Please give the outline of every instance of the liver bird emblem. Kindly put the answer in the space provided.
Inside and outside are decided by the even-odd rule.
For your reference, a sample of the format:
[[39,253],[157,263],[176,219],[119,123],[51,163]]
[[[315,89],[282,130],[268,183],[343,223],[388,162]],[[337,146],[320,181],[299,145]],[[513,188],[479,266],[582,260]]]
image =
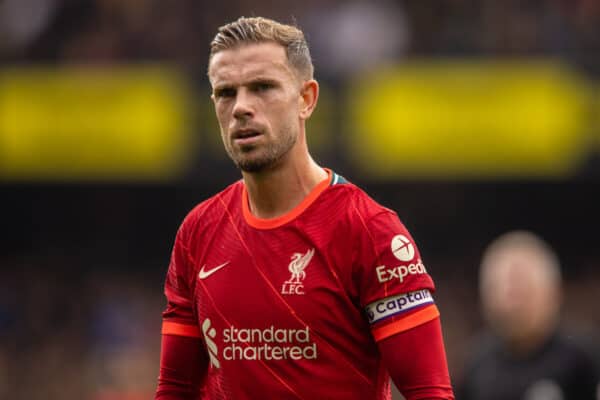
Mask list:
[[314,248],[309,250],[305,254],[299,253],[294,253],[291,257],[291,261],[289,264],[288,268],[292,275],[288,282],[293,283],[300,283],[306,276],[306,272],[304,271],[308,265],[314,254]]

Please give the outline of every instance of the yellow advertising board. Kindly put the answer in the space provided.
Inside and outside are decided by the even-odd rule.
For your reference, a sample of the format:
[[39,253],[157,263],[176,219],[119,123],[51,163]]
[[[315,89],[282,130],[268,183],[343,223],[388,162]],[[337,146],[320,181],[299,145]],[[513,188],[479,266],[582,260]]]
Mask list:
[[427,61],[413,62],[367,75],[353,84],[349,96],[347,130],[350,134],[349,145],[352,159],[366,176],[385,179],[401,177],[432,178],[557,177],[567,176],[575,170],[584,155],[591,134],[590,91],[579,77],[563,65],[544,60],[514,61]]
[[191,133],[188,124],[188,96],[182,79],[172,71],[146,66],[101,68],[72,67],[64,68],[0,68],[0,180],[145,180],[166,179],[176,176],[184,168],[190,152]]

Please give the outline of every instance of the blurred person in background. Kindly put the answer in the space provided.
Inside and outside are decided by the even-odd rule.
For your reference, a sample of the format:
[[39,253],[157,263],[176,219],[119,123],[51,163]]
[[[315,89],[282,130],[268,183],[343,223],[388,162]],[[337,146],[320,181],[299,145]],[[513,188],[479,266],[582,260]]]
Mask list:
[[211,44],[208,74],[213,89],[212,96],[225,148],[244,178],[197,206],[183,221],[176,237],[165,285],[168,303],[163,319],[160,373],[156,399],[242,399],[267,398],[390,399],[390,377],[406,399],[453,399],[438,311],[431,294],[435,287],[421,260],[417,246],[394,212],[384,208],[341,176],[318,165],[308,153],[305,124],[317,104],[319,85],[314,79],[312,61],[302,30],[264,18],[242,18],[221,27]]
[[524,231],[514,231],[501,236],[489,245],[483,256],[480,272],[480,292],[483,314],[492,332],[477,345],[469,363],[458,399],[466,400],[596,400],[599,375],[597,366],[592,352],[559,329],[559,315],[561,306],[562,286],[559,260],[548,244],[532,233]]

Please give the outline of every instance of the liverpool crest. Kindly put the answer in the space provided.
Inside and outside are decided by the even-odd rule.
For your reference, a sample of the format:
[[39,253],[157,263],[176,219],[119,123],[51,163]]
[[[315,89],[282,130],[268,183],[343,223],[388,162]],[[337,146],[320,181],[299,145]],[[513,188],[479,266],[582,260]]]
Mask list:
[[303,281],[306,277],[306,269],[314,254],[314,247],[304,254],[300,253],[294,253],[291,257],[291,261],[288,266],[291,276],[282,286],[281,293],[288,295],[304,295],[304,290]]

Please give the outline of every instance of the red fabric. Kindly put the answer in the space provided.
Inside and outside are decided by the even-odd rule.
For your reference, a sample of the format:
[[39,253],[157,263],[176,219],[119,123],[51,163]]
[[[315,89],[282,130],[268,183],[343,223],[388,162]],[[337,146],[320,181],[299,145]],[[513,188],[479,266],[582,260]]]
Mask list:
[[167,321],[163,321],[162,328],[162,334],[170,335],[183,336],[195,338],[201,338],[200,330],[199,330],[198,326],[194,325],[181,324],[174,322]]
[[372,331],[375,340],[379,341],[396,334],[413,328],[439,317],[439,312],[437,308],[433,303],[431,305],[406,315],[401,319],[396,320],[395,322],[386,324]]
[[440,318],[435,319],[411,329],[389,337],[379,342],[379,348],[385,364],[392,379],[406,400],[433,399],[453,400],[454,396],[452,391],[443,341]]
[[[353,184],[332,184],[341,180],[333,173],[330,186],[319,185],[290,221],[248,220],[244,214],[244,183],[240,181],[200,204],[186,218],[177,234],[165,286],[168,304],[163,316],[168,326],[196,326],[202,338],[199,347],[204,350],[203,367],[209,357],[210,368],[202,384],[206,398],[232,399],[279,398],[311,398],[388,400],[390,380],[371,329],[389,330],[393,337],[405,317],[413,310],[410,301],[393,303],[393,297],[420,291],[434,292],[434,284],[426,269],[416,244],[396,214],[380,205]],[[185,392],[187,384],[169,370],[162,374],[172,393]],[[401,364],[411,364],[414,356],[407,352]],[[314,377],[318,377],[320,385],[314,385]],[[174,362],[165,365],[188,365]]]
[[204,348],[200,339],[174,335],[162,335],[162,342],[160,364],[160,373],[158,381],[158,386],[155,398],[157,400],[196,400],[200,398],[201,386],[207,373],[208,365],[208,357],[204,351]]

